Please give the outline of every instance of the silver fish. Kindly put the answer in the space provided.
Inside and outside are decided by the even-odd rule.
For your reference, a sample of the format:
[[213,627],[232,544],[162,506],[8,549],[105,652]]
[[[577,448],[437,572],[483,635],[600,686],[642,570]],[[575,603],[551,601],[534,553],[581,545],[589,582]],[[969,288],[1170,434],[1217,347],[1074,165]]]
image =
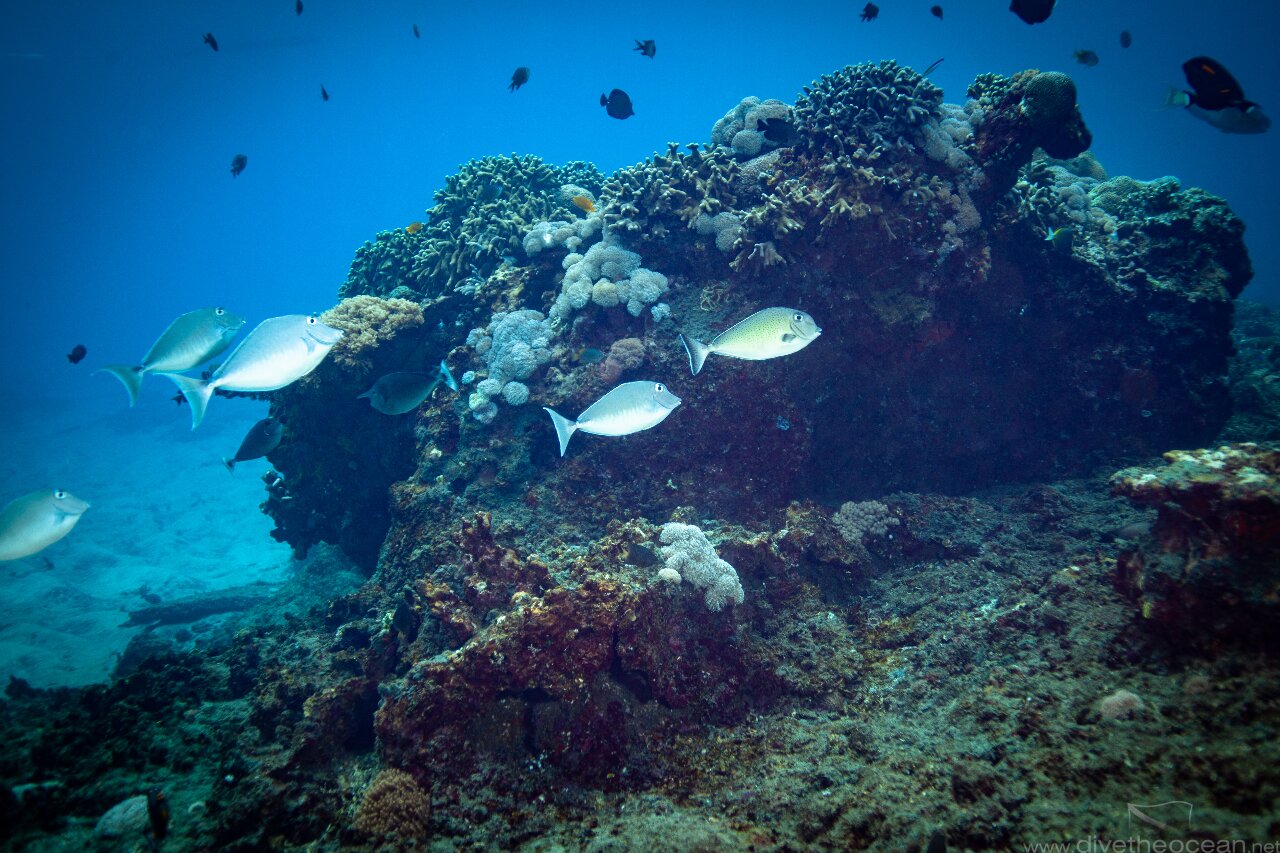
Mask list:
[[182,315],[173,321],[152,346],[139,365],[107,365],[93,372],[108,372],[121,381],[129,395],[131,408],[136,403],[143,377],[149,372],[163,372],[188,370],[214,357],[225,350],[245,322],[244,318],[218,307],[199,309]]
[[90,504],[62,490],[42,490],[17,498],[0,511],[0,561],[8,561],[35,554],[66,536],[76,525]]
[[651,428],[662,422],[681,402],[663,383],[642,380],[623,383],[611,390],[581,413],[576,420],[570,421],[547,407],[543,408],[550,416],[557,433],[561,456],[565,454],[569,440],[576,431],[603,436],[623,436]]
[[233,472],[237,462],[248,461],[264,457],[279,445],[283,436],[283,425],[277,418],[267,417],[254,424],[245,436],[234,457],[223,459],[223,463],[229,472]]
[[190,405],[194,429],[201,423],[214,391],[221,389],[245,392],[265,392],[283,388],[313,371],[343,335],[344,331],[326,325],[313,315],[286,315],[262,321],[218,368],[208,381],[171,372],[162,373],[175,383]]
[[808,313],[793,308],[773,307],[758,311],[718,335],[708,344],[680,335],[680,339],[686,350],[693,376],[700,372],[708,355],[712,353],[747,360],[764,360],[791,354],[803,349],[823,332]]
[[357,396],[357,399],[369,399],[372,407],[383,414],[396,415],[411,411],[421,405],[441,382],[455,392],[459,389],[458,383],[442,359],[436,375],[414,372],[394,372],[380,377],[369,390]]

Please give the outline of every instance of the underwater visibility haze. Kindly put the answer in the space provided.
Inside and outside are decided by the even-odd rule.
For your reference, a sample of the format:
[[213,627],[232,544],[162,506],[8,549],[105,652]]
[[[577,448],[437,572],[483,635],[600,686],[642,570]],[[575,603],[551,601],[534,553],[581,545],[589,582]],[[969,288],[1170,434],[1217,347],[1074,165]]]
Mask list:
[[1275,7],[1256,3],[967,2],[614,4],[254,2],[94,4],[77,1],[0,10],[0,150],[8,167],[0,217],[7,327],[0,339],[0,585],[0,843],[17,850],[1260,850],[1280,839],[1280,252],[1273,114],[1280,113]]

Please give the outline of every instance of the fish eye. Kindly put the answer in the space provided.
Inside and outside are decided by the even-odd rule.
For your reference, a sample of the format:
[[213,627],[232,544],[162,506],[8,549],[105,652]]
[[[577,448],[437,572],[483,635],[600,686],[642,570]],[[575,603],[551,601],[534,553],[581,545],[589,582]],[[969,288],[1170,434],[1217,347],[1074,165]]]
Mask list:
[[307,321],[308,325],[315,325],[318,321],[316,317],[313,314],[312,316],[308,316]]
[[55,490],[53,494],[54,498],[58,500],[66,499],[67,493],[63,490]]
[[222,316],[226,313],[224,308],[218,307],[214,309],[216,316]]
[[660,393],[666,391],[666,386],[662,383],[657,383],[655,386],[655,390]]
[[801,312],[797,312],[793,315],[793,319],[797,322],[801,322],[803,319],[803,315]]

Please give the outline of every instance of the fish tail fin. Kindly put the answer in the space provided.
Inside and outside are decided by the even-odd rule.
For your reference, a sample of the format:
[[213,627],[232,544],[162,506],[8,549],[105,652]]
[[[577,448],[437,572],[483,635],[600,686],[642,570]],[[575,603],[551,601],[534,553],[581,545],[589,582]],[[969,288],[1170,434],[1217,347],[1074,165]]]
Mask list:
[[1184,91],[1170,84],[1166,84],[1166,90],[1164,99],[1161,105],[1161,109],[1173,107],[1180,107],[1184,108],[1190,105],[1191,101],[1191,97]]
[[192,430],[198,427],[205,415],[209,401],[213,395],[214,388],[210,382],[176,373],[161,373],[176,384],[179,390],[186,399],[192,412]]
[[688,355],[690,367],[693,375],[697,375],[701,370],[707,357],[711,351],[710,347],[694,338],[687,338],[681,333],[680,339],[685,348]]
[[138,367],[117,364],[104,366],[93,373],[106,372],[114,376],[124,385],[129,396],[129,404],[132,408],[136,403],[140,393],[140,388],[145,371]]
[[440,378],[449,389],[455,392],[459,391],[460,385],[449,369],[445,361],[442,359],[439,366],[439,370]]
[[542,407],[550,416],[556,431],[559,443],[560,455],[564,456],[570,439],[578,427],[576,422],[568,420],[548,407]]
[[231,473],[234,473],[236,462],[235,458],[227,458],[223,457],[222,462],[230,474]]

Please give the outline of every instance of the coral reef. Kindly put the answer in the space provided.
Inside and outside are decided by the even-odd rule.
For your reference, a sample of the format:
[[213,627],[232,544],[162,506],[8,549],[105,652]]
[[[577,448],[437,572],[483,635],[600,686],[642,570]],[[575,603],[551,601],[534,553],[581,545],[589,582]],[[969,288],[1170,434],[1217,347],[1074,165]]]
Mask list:
[[1121,553],[1117,565],[1117,584],[1121,590],[1139,603],[1143,615],[1173,632],[1201,639],[1211,631],[1243,633],[1255,642],[1274,645],[1277,601],[1280,589],[1280,452],[1250,442],[1194,451],[1172,451],[1164,454],[1166,465],[1158,468],[1127,468],[1111,478],[1112,491],[1139,504],[1157,508],[1157,518],[1146,541]]

